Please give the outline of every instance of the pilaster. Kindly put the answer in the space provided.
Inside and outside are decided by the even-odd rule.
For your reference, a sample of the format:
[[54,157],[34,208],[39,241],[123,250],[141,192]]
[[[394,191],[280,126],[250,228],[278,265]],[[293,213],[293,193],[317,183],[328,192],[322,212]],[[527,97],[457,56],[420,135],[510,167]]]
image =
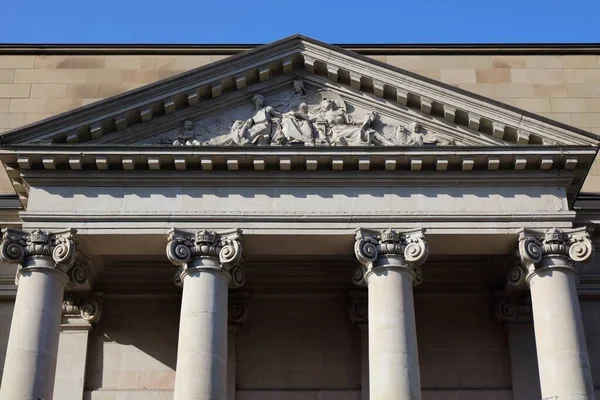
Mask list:
[[363,291],[355,291],[348,294],[348,312],[350,320],[355,323],[360,331],[361,341],[361,400],[369,400],[369,341],[368,318],[368,293]]
[[505,292],[496,296],[495,312],[498,321],[504,324],[507,331],[511,365],[513,400],[521,400],[540,399],[541,395],[534,330],[531,298],[529,293],[515,292]]
[[227,376],[227,400],[235,400],[236,386],[237,347],[237,337],[239,329],[244,325],[248,318],[248,292],[229,293],[228,314],[228,343]]
[[89,298],[76,297],[69,293],[62,305],[62,319],[54,394],[54,399],[69,400],[82,400],[84,391],[89,333],[94,325],[98,323],[102,313],[102,301],[96,293]]

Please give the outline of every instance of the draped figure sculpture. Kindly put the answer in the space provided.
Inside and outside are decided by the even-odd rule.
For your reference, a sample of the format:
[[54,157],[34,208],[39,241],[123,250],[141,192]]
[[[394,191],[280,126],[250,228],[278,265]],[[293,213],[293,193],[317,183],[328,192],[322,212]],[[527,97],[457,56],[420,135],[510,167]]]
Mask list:
[[360,123],[355,122],[353,118],[347,114],[345,110],[333,100],[325,98],[321,102],[319,110],[319,114],[326,123],[328,128],[328,139],[331,145],[336,146],[367,146],[372,144],[374,136],[376,132],[369,128],[378,116],[376,112],[372,111],[364,117],[363,121]]
[[316,121],[316,117],[309,112],[307,104],[303,102],[299,104],[298,111],[291,111],[283,114],[281,121],[281,128],[278,134],[272,139],[278,144],[283,144],[287,143],[292,144],[302,144],[310,146],[313,146],[315,142],[316,129],[313,123]]
[[236,120],[231,127],[229,133],[217,136],[205,142],[204,145],[220,146],[253,144],[258,145],[270,145],[272,137],[280,127],[273,119],[282,117],[282,114],[278,112],[271,106],[266,106],[263,94],[258,94],[252,97],[252,101],[254,105],[254,115],[249,119],[245,120]]
[[194,122],[187,120],[175,139],[164,139],[176,146],[265,146],[269,145],[276,146],[294,145],[301,146],[412,146],[435,145],[456,145],[456,141],[425,129],[416,122],[406,125],[396,122],[389,123],[387,116],[384,121],[375,110],[369,111],[359,107],[350,105],[350,112],[343,97],[336,91],[328,88],[307,90],[303,80],[299,78],[292,81],[291,88],[269,95],[269,105],[263,94],[255,94],[251,99],[253,107],[244,106],[236,112],[226,113],[197,124],[195,133]]

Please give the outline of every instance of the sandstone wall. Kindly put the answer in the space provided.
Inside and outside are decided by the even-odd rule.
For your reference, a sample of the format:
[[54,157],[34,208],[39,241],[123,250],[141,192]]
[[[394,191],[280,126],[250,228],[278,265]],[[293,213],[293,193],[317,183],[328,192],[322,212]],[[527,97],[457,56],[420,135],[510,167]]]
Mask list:
[[1,301],[0,304],[0,374],[1,374],[5,360],[11,322],[13,313],[14,303],[13,301]]
[[[344,293],[333,292],[326,294],[253,294],[249,300],[250,318],[237,334],[237,376],[238,400],[351,400],[360,398],[360,333],[358,327],[351,323],[346,312],[346,297]],[[422,382],[425,398],[440,400],[450,399],[511,400],[510,363],[505,331],[490,312],[488,296],[417,297],[416,306]],[[90,337],[86,386],[87,398],[94,400],[115,400],[127,392],[127,399],[171,399],[174,382],[179,306],[179,299],[113,299],[105,300],[102,320]]]
[[[380,55],[373,58],[459,87],[594,133],[600,133],[600,56],[592,55]],[[226,57],[222,55],[94,55],[86,56],[72,55],[0,55],[0,133],[108,97],[145,85]],[[583,189],[587,192],[600,192],[600,172],[595,163]],[[0,184],[0,190],[10,190],[9,186]]]

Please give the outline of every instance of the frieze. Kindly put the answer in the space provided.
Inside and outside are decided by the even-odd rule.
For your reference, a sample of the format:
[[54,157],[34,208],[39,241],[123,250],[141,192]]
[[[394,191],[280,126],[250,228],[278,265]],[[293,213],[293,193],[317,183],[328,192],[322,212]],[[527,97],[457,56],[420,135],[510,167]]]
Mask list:
[[338,93],[329,89],[307,89],[302,79],[295,79],[291,89],[268,97],[261,94],[254,95],[247,106],[229,111],[217,117],[209,118],[199,121],[185,120],[182,127],[178,130],[156,138],[154,144],[181,146],[393,146],[456,145],[460,144],[453,140],[427,130],[416,121],[406,124],[385,120],[374,110],[366,110],[347,104]]

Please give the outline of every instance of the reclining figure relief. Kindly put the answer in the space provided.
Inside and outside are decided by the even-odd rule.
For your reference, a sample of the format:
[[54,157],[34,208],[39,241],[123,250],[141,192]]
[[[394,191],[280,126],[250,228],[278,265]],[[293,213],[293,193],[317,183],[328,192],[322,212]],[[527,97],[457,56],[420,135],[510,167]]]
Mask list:
[[253,106],[249,114],[244,118],[239,111],[235,117],[242,118],[226,120],[228,116],[194,122],[190,120],[185,121],[175,140],[161,138],[157,143],[181,146],[377,146],[457,145],[455,141],[427,131],[416,122],[405,125],[384,122],[376,111],[366,112],[355,109],[352,116],[347,110],[346,104],[339,94],[331,90],[323,90],[307,91],[302,80],[295,79],[292,89],[269,97],[268,104],[265,96],[261,94],[254,95],[251,100]]

